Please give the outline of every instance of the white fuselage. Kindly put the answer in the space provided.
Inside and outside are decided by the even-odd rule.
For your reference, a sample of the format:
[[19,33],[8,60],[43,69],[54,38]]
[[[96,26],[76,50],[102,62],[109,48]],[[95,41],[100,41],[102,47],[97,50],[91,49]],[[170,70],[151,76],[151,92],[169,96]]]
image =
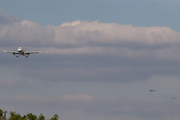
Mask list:
[[24,50],[20,47],[16,50],[18,50],[19,55],[24,55]]

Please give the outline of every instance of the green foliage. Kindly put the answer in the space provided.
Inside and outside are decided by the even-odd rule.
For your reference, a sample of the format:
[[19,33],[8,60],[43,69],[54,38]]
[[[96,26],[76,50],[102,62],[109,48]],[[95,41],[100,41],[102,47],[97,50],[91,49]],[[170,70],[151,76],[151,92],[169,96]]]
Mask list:
[[19,114],[15,112],[12,112],[11,110],[9,120],[23,120],[20,114]]
[[58,118],[59,118],[57,114],[56,114],[49,120],[58,120]]
[[3,112],[0,108],[0,118],[3,114]]
[[[14,112],[16,111],[12,112],[12,111],[8,114],[10,115],[8,120],[45,120],[45,118],[42,113],[41,115],[40,113],[39,118],[36,117],[38,116],[31,114],[33,113],[30,113],[26,115],[22,116],[18,113]],[[58,118],[59,118],[57,114],[56,114],[49,120],[58,120]],[[0,108],[0,117],[3,116],[3,112]]]
[[40,113],[39,120],[45,120],[45,118],[42,113],[41,115]]
[[37,116],[32,114],[33,113],[31,113],[27,114],[27,116],[28,120],[36,120],[37,118]]

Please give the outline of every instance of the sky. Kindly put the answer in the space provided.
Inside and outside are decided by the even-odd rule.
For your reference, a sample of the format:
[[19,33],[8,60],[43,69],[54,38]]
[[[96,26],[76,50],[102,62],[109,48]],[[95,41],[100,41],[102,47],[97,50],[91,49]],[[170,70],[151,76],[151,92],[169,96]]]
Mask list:
[[[0,92],[0,109],[8,111],[15,111],[23,115],[30,113],[36,114],[38,117],[41,113],[48,119],[57,113],[61,120],[153,120],[167,120],[171,119],[176,120],[180,120],[180,92],[180,29],[179,23],[180,18],[180,1],[176,0],[98,0],[7,0],[0,0],[0,52]],[[9,53],[3,53],[3,50],[16,51],[18,47],[24,47],[26,45],[26,51],[45,51],[42,53],[30,55],[27,59],[24,55],[17,58],[13,55]],[[150,89],[155,89],[155,92],[149,92]],[[177,99],[170,99],[173,97]]]

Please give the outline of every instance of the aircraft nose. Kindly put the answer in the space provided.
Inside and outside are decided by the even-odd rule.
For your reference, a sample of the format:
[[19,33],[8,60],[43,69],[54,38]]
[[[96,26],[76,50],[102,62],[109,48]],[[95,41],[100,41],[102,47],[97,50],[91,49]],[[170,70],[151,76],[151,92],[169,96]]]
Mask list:
[[19,48],[16,50],[20,51],[23,49]]

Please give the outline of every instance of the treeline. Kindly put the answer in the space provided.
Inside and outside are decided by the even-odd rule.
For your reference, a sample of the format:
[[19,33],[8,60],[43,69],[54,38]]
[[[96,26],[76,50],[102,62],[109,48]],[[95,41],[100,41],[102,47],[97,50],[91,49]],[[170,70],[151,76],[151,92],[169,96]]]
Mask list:
[[[16,111],[12,112],[12,110],[9,114],[9,116],[8,120],[46,120],[46,118],[42,115],[44,114],[40,114],[37,118],[37,116],[31,113],[29,113],[26,115],[21,116],[20,114],[15,112]],[[6,115],[7,111],[2,111],[0,108],[0,120],[7,120]],[[49,120],[58,120],[58,118],[59,118],[57,114],[56,114]]]

